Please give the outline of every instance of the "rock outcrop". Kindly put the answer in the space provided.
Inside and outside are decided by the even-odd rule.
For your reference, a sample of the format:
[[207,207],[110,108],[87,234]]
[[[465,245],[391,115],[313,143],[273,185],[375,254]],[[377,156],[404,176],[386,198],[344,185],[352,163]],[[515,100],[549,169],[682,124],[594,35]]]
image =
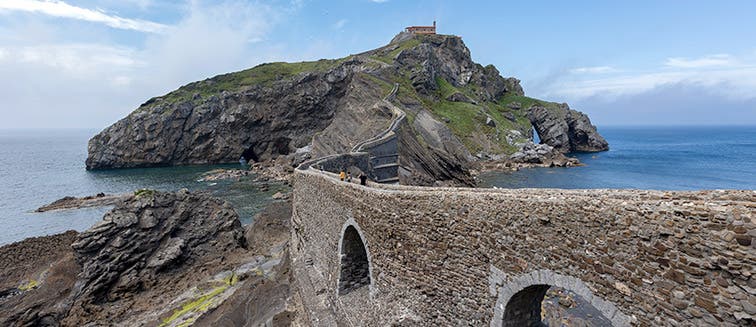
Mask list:
[[[202,284],[215,285],[224,284],[212,278],[220,273],[233,271],[244,263],[250,255],[238,216],[227,202],[207,196],[181,191],[174,193],[140,190],[105,215],[103,220],[84,232],[78,234],[41,238],[33,244],[58,243],[50,248],[53,256],[42,261],[26,258],[22,262],[36,262],[34,267],[2,265],[0,275],[12,278],[22,286],[0,298],[0,326],[28,325],[63,325],[67,326],[98,325],[157,325],[172,315],[174,305],[170,302],[175,298],[181,298],[182,292]],[[24,242],[1,249],[29,248]],[[224,289],[230,289],[233,280],[229,278]]]
[[528,109],[528,117],[539,136],[541,142],[549,145],[564,153],[573,152],[594,152],[605,151],[609,149],[608,144],[604,138],[598,133],[595,126],[591,124],[590,120],[584,113],[573,110],[566,104],[562,104],[556,107],[533,106]]
[[571,158],[564,155],[564,154],[548,144],[535,144],[532,142],[527,142],[516,152],[509,157],[509,162],[517,164],[521,167],[531,166],[552,167],[562,167],[575,166],[579,164],[579,160],[575,158]]
[[129,197],[129,194],[114,194],[116,195],[100,193],[92,196],[78,197],[66,196],[51,203],[35,210],[35,212],[44,212],[54,210],[77,209],[89,207],[97,207],[114,205]]
[[174,193],[167,193],[141,190],[131,200],[105,214],[103,220],[79,235],[72,245],[77,262],[82,268],[74,295],[80,301],[96,304],[117,299],[124,294],[136,292],[156,282],[160,273],[179,266],[186,260],[210,253],[222,253],[245,247],[244,233],[237,215],[231,205],[222,200],[181,191]]
[[[165,96],[151,99],[125,118],[107,128],[89,141],[86,165],[87,169],[116,168],[236,162],[242,157],[249,161],[264,160],[291,153],[310,144],[312,136],[328,126],[352,78],[346,73],[351,67],[349,63],[338,64],[329,62],[322,65],[334,65],[326,71],[309,70],[297,73],[296,69],[306,69],[292,64],[272,64],[260,66],[253,72],[224,75],[187,85]],[[217,90],[208,94],[208,89]]]
[[[533,124],[548,144],[564,152],[600,150],[605,143],[584,115],[565,109],[567,114],[522,110],[522,102],[536,99],[526,98],[517,78],[503,78],[494,66],[475,63],[461,38],[450,35],[417,35],[400,33],[388,45],[342,59],[295,63],[271,63],[189,84],[163,96],[151,99],[129,115],[90,139],[86,167],[92,169],[237,162],[241,158],[251,162],[295,166],[307,159],[349,152],[354,146],[379,134],[389,126],[395,116],[394,105],[406,114],[402,135],[398,152],[402,183],[470,185],[469,167],[472,163],[510,155],[517,150],[517,145],[532,139]],[[395,94],[388,104],[383,100],[393,89]]]

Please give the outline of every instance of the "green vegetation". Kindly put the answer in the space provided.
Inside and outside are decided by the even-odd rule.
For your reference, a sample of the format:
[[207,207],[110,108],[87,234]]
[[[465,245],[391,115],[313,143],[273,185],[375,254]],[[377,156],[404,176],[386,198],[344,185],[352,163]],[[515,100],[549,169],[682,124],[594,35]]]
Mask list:
[[379,85],[384,95],[385,94],[389,94],[393,88],[393,84],[379,78],[373,75],[365,73],[359,73],[358,72],[359,76],[364,77],[369,80],[373,83]]
[[375,55],[371,57],[375,59],[382,61],[389,64],[392,64],[394,59],[401,51],[412,48],[418,45],[422,42],[422,36],[417,35],[410,39],[401,42],[397,48],[389,52],[382,55]]
[[156,191],[155,190],[147,189],[139,189],[134,192],[135,197],[152,196],[154,195]]
[[[487,102],[483,104],[473,104],[462,102],[453,102],[445,99],[449,96],[458,92],[466,95],[471,98],[475,98],[476,91],[472,85],[468,85],[459,88],[454,86],[443,78],[436,78],[438,87],[437,91],[438,101],[423,100],[425,106],[442,120],[472,153],[482,151],[482,146],[476,135],[483,134],[500,148],[494,152],[511,153],[517,151],[515,147],[507,142],[505,135],[511,130],[520,130],[531,124],[522,113],[511,110],[494,102]],[[503,113],[508,111],[515,119],[514,123],[506,118]],[[489,116],[495,123],[495,127],[487,125],[486,121]]]
[[275,81],[291,77],[303,72],[320,72],[325,71],[334,67],[349,58],[343,58],[341,59],[332,60],[322,59],[317,61],[290,63],[283,62],[267,63],[242,71],[219,75],[205,80],[192,83],[183,86],[178,89],[163,96],[148,100],[141,108],[147,107],[151,104],[158,100],[170,103],[175,103],[192,100],[196,93],[202,98],[206,98],[224,91],[236,91],[248,86],[257,85],[262,85],[266,86],[271,84]]
[[439,89],[438,92],[442,99],[445,99],[451,95],[455,93],[459,93],[460,91],[443,78],[438,77],[435,79]]
[[517,102],[521,104],[521,108],[524,110],[529,108],[535,105],[542,106],[549,109],[558,108],[559,104],[554,102],[545,101],[525,96],[515,95],[507,95],[499,99],[498,103],[502,106],[506,107],[509,104],[513,102]]
[[[205,312],[211,308],[217,302],[214,301],[215,297],[227,290],[231,286],[235,285],[238,281],[238,276],[233,273],[230,276],[223,279],[223,284],[215,288],[188,302],[184,303],[180,309],[174,311],[174,313],[169,317],[163,320],[159,327],[167,326],[186,314],[191,313],[200,313]],[[176,326],[190,326],[196,319],[196,317],[192,317],[182,322]]]

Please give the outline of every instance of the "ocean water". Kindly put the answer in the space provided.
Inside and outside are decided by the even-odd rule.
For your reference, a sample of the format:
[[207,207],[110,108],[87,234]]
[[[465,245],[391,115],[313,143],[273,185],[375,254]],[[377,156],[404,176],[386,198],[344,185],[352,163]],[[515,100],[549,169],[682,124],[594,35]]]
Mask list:
[[260,191],[261,184],[253,181],[251,176],[238,182],[225,181],[211,182],[197,182],[203,173],[218,168],[239,168],[239,165],[196,166],[98,171],[86,171],[84,164],[87,153],[87,140],[98,131],[94,130],[0,130],[0,227],[0,245],[18,241],[28,237],[53,234],[72,229],[82,231],[99,221],[109,208],[93,208],[33,213],[35,209],[65,196],[86,196],[102,192],[113,194],[131,192],[137,189],[146,188],[168,191],[184,188],[197,191],[206,191],[230,202],[240,216],[242,223],[249,223],[254,215],[270,202],[272,194],[287,188],[279,184],[270,184],[268,191]]
[[522,169],[516,172],[487,172],[480,175],[481,186],[508,188],[603,188],[681,190],[728,189],[756,189],[756,126],[729,127],[599,127],[599,131],[609,142],[610,150],[605,152],[573,154],[586,166],[563,168],[536,168]]
[[[58,233],[69,229],[84,230],[99,220],[109,208],[96,208],[33,213],[35,209],[65,196],[84,196],[99,193],[125,193],[141,188],[164,190],[177,190],[181,188],[207,191],[232,203],[239,214],[243,223],[249,223],[254,215],[271,201],[271,194],[286,189],[283,185],[272,184],[267,192],[260,191],[260,185],[249,179],[238,182],[197,182],[202,173],[217,168],[236,168],[238,165],[109,170],[91,172],[84,169],[88,140],[97,130],[0,130],[0,245],[30,237]],[[544,188],[616,188],[682,190],[719,189],[756,189],[756,127],[613,127],[599,129],[609,142],[611,150],[606,152],[575,155],[587,166],[568,168],[536,168],[504,173],[486,173],[479,176],[482,186],[513,188],[533,187]]]

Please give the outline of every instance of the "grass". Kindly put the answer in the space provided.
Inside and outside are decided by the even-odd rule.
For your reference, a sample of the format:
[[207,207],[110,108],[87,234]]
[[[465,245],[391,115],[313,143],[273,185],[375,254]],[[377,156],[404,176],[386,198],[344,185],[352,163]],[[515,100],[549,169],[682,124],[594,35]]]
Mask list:
[[460,91],[443,78],[437,77],[435,79],[439,89],[438,90],[441,99],[445,99],[451,95],[455,93],[459,93]]
[[175,103],[189,101],[197,94],[202,98],[207,98],[213,95],[219,94],[224,91],[236,91],[249,86],[258,85],[269,86],[274,82],[282,79],[289,78],[303,72],[321,72],[332,68],[349,58],[330,60],[324,59],[316,61],[291,63],[281,62],[267,63],[242,71],[219,75],[205,80],[192,83],[183,86],[178,89],[163,96],[150,99],[141,106],[140,109],[145,108],[158,101],[170,103]]
[[388,64],[392,64],[395,58],[401,51],[412,48],[418,45],[422,42],[422,36],[416,36],[412,38],[401,42],[397,48],[385,54],[381,55],[376,55],[370,56],[374,59],[379,60]]
[[393,88],[393,84],[379,78],[373,75],[365,73],[359,73],[360,76],[365,78],[369,80],[373,83],[379,85],[384,95],[388,95],[391,91]]
[[[437,96],[441,99],[437,102],[425,100],[424,104],[436,115],[447,120],[441,119],[472,153],[482,150],[482,146],[474,140],[476,134],[482,133],[493,142],[498,145],[499,151],[503,153],[512,153],[517,150],[514,145],[507,143],[505,135],[511,130],[520,130],[530,128],[530,123],[522,110],[518,111],[512,110],[498,103],[492,102],[487,102],[482,105],[477,105],[461,102],[453,102],[445,100],[448,96],[457,92],[465,94],[469,97],[474,98],[475,90],[470,86],[456,87],[441,77],[436,79],[438,87]],[[528,101],[541,101],[525,97],[513,97],[508,101],[523,101],[529,104]],[[515,118],[514,122],[504,117],[503,112],[510,112]],[[485,124],[488,116],[496,123],[495,127]]]
[[536,105],[545,107],[549,109],[558,108],[559,104],[558,103],[546,101],[525,96],[515,95],[506,95],[499,99],[498,104],[505,107],[509,104],[513,102],[520,102],[522,110],[524,110]]
[[134,195],[137,197],[148,196],[152,196],[156,192],[155,190],[147,189],[139,189],[134,192]]

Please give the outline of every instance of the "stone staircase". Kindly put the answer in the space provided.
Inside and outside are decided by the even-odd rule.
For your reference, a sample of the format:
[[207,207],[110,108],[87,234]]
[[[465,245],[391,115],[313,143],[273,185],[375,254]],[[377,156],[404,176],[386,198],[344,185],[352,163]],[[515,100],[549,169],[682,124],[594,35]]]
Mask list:
[[398,84],[397,82],[391,92],[381,102],[389,108],[390,108],[394,117],[388,128],[374,137],[359,143],[352,148],[352,152],[365,152],[369,154],[370,178],[376,182],[387,184],[397,184],[399,181],[399,157],[397,132],[400,125],[406,117],[404,112],[389,101],[394,98],[398,89]]

